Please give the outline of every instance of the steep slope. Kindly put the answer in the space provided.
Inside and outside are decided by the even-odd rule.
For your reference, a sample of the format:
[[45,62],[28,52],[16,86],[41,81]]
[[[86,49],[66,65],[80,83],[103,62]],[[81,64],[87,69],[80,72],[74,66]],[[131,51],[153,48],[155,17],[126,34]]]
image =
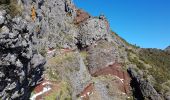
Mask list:
[[0,1],[1,5],[0,10],[0,50],[3,52],[0,52],[0,83],[2,84],[0,87],[0,98],[3,100],[7,99],[11,100],[16,99],[25,99],[38,100],[42,99],[49,100],[107,100],[125,100],[129,99],[140,100],[161,100],[165,99],[169,100],[170,85],[169,84],[169,54],[163,51],[155,49],[142,49],[130,44],[120,37],[114,32],[111,31],[107,19],[103,15],[96,17],[91,16],[86,12],[81,9],[76,8],[76,7],[71,0],[5,0]]
[[170,76],[169,67],[170,57],[169,53],[165,52],[164,50],[156,49],[150,49],[140,48],[134,45],[132,45],[130,44],[113,32],[116,39],[117,40],[119,40],[118,44],[120,45],[120,42],[124,44],[126,48],[124,52],[127,52],[128,55],[127,56],[129,61],[125,64],[130,67],[127,67],[132,79],[131,84],[132,89],[133,87],[133,96],[138,99],[140,100],[147,99],[157,100],[158,99],[165,99],[169,100],[170,89],[169,88],[169,74]]
[[164,97],[169,98],[168,94],[170,94],[170,84],[169,86],[170,78],[170,54],[166,52],[162,51],[164,50],[154,49],[143,49],[145,50],[141,50],[139,54],[140,58],[141,59],[147,64],[151,65],[153,67],[146,69],[150,72],[147,73],[148,77],[149,75],[153,75],[151,76],[156,80],[152,82],[153,85],[156,90],[161,94],[163,94]]
[[[132,68],[136,70],[131,71],[132,73],[135,73],[136,75],[132,75],[132,76],[140,77],[134,80],[139,80],[139,79],[145,80],[146,82],[148,82],[150,86],[151,85],[151,87],[150,88],[149,87],[147,91],[145,91],[146,93],[143,93],[143,95],[146,95],[144,97],[149,97],[149,98],[157,97],[152,100],[155,100],[156,98],[159,98],[154,95],[158,95],[159,94],[161,96],[162,99],[165,99],[166,98],[167,100],[169,100],[169,75],[170,75],[169,73],[169,60],[170,60],[169,57],[170,57],[170,55],[168,53],[162,50],[159,50],[159,49],[138,49],[138,51],[137,52],[131,51],[132,50],[128,51],[129,61],[137,66]],[[140,86],[140,81],[136,83],[139,83],[138,85],[139,89],[141,90],[142,86]],[[157,93],[155,92],[155,93],[153,91],[155,91],[156,89]],[[155,94],[150,94],[151,92]],[[146,90],[146,87],[145,88],[142,88]],[[148,94],[150,94],[150,96]],[[149,92],[150,91],[150,93]]]

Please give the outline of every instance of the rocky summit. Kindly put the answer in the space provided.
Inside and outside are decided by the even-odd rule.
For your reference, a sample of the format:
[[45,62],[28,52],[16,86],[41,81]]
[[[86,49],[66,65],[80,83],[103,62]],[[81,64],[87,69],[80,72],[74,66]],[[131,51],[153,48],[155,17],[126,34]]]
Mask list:
[[165,47],[165,51],[170,52],[170,47],[169,45],[166,49]]
[[128,43],[114,32],[110,29],[108,20],[103,14],[96,17],[90,15],[82,9],[77,8],[71,0],[1,0],[0,3],[0,100],[80,100],[170,100],[170,54],[166,52],[166,50],[140,48]]

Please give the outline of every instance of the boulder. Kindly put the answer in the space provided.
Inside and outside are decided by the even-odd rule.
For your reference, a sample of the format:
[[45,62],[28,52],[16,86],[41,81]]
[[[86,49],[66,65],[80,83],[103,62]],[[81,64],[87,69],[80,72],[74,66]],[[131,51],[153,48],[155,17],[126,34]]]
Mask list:
[[94,44],[93,44],[87,48],[88,55],[87,59],[88,63],[88,67],[90,74],[93,74],[100,69],[107,67],[108,64],[111,63],[115,63],[117,59],[118,54],[117,53],[116,49],[112,46],[113,45],[105,40],[101,40],[99,41]]
[[6,11],[4,10],[0,10],[0,25],[4,24],[5,20]]
[[1,33],[7,33],[8,35],[9,31],[9,28],[7,26],[3,26],[1,29]]
[[97,18],[90,18],[88,19],[83,23],[80,25],[80,28],[79,33],[80,33],[78,38],[79,44],[81,44],[82,47],[85,47],[90,45],[96,41],[100,40],[101,39],[106,39],[110,36],[109,31],[107,27],[107,25],[105,21],[106,20],[104,20]]
[[32,59],[31,60],[32,68],[34,68],[44,65],[46,62],[43,56],[39,54],[34,54]]

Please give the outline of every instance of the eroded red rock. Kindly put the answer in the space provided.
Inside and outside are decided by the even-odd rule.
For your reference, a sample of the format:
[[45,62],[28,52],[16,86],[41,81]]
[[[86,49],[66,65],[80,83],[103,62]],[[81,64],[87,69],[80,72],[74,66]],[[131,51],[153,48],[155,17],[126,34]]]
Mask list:
[[110,27],[109,23],[105,18],[105,22],[108,32],[110,28]]
[[94,87],[93,83],[91,83],[81,92],[80,97],[84,100],[89,100],[89,95],[93,93]]
[[[35,87],[34,92],[36,94],[37,94],[43,91],[44,88],[51,88],[55,86],[50,82],[45,80],[43,81],[38,85]],[[35,99],[36,100],[42,100],[43,97],[47,95],[49,95],[47,94],[51,91],[50,90],[42,94],[37,96]]]
[[76,13],[76,16],[74,20],[74,24],[79,24],[83,22],[89,18],[90,18],[90,15],[86,12],[82,11],[84,10],[78,9]]
[[121,65],[122,64],[115,63],[111,65],[110,65],[107,67],[100,69],[91,75],[95,77],[102,75],[111,75],[115,76],[120,80],[115,82],[118,84],[119,84],[119,88],[120,90],[128,95],[130,94],[130,79],[131,81],[129,74],[125,71],[122,70]]
[[45,81],[41,82],[40,84],[35,87],[34,92],[37,93],[41,92],[42,91],[44,86],[42,85]]

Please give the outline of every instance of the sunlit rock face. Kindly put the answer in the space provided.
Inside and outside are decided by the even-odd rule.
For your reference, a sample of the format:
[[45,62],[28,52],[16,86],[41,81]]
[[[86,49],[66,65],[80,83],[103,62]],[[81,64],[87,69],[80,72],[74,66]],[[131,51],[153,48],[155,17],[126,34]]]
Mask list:
[[[30,22],[26,20],[22,17],[19,14],[18,10],[13,6],[14,7],[13,11],[17,10],[16,16],[14,17],[10,15],[10,8],[6,7],[0,9],[0,85],[0,98],[3,100],[23,99],[29,97],[32,86],[33,87],[40,82],[41,82],[42,78],[43,70],[44,70],[43,66],[46,62],[43,56],[39,54],[36,48],[35,49],[35,45],[37,41],[33,39],[37,37],[36,36],[34,29],[35,23]],[[20,2],[18,1],[15,6],[21,7],[20,9],[24,9],[20,6],[22,5],[16,5]],[[10,3],[14,1],[10,0],[12,1]]]
[[80,26],[79,34],[80,32],[78,39],[79,37],[79,43],[82,44],[82,47],[86,47],[92,44],[101,39],[108,39],[110,37],[109,32],[108,25],[106,24],[108,24],[106,20],[104,19],[94,18],[91,18],[87,19],[84,23],[83,22]]
[[45,58],[41,55],[42,48],[54,48],[58,46],[65,48],[75,48],[77,39],[74,39],[77,35],[76,29],[71,24],[73,21],[76,14],[74,5],[68,0],[53,0],[47,1],[41,0],[35,1],[37,0],[1,0],[0,3],[0,18],[0,73],[0,97],[2,100],[11,99],[28,99],[31,93],[31,89],[42,81],[42,77],[44,69],[44,65],[46,62]]

